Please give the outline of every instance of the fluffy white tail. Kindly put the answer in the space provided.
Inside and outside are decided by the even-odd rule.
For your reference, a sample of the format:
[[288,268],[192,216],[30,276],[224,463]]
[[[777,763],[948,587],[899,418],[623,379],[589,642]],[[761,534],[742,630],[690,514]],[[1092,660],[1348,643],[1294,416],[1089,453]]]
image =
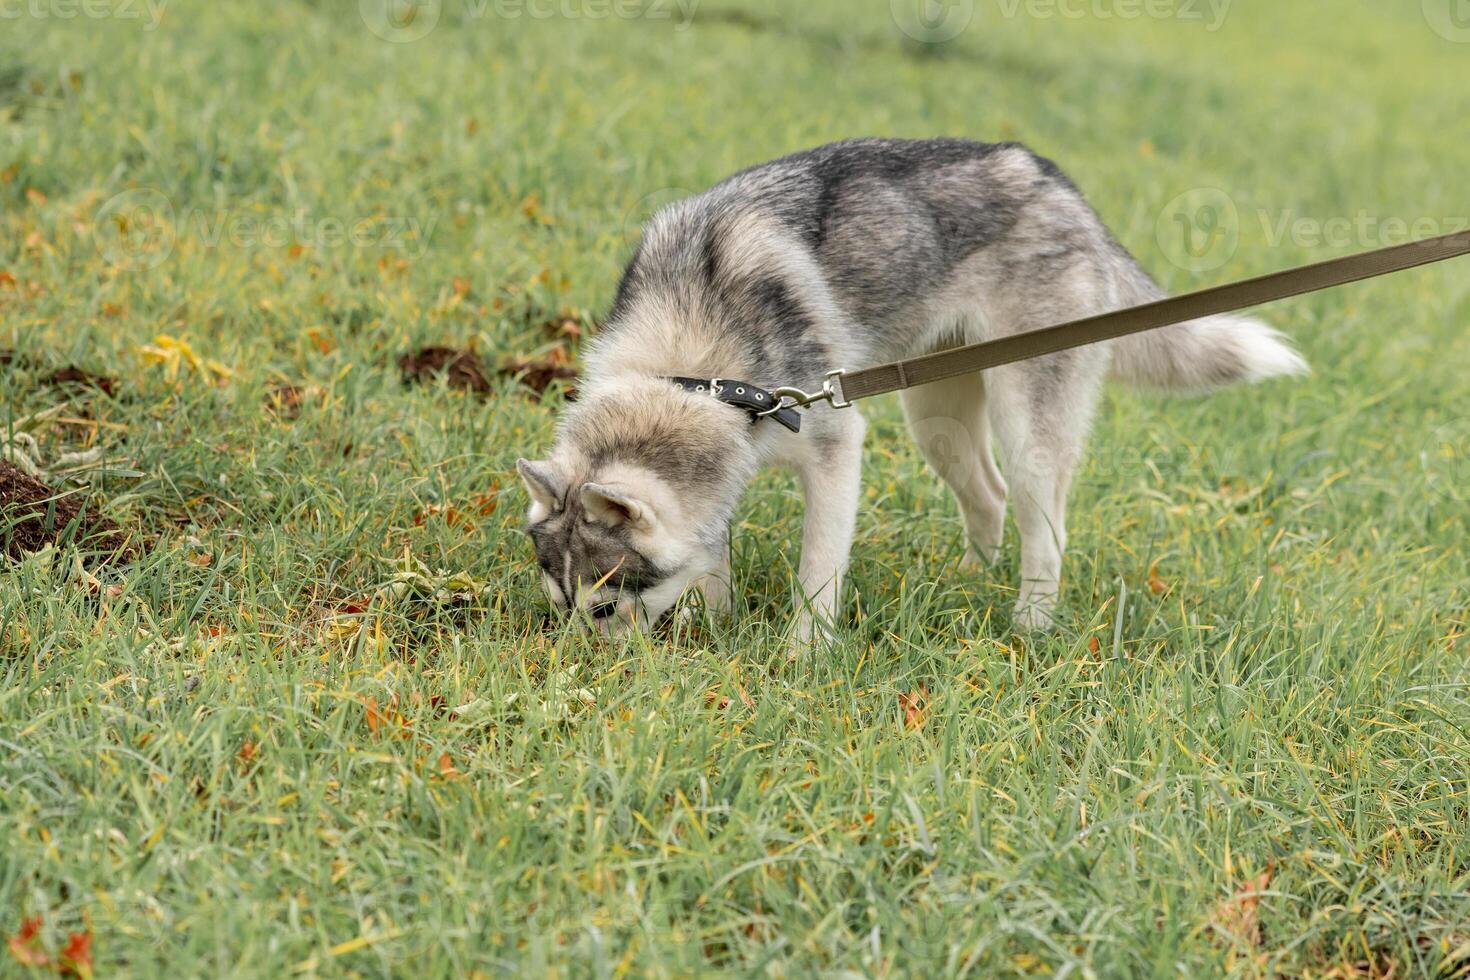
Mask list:
[[1112,372],[1119,380],[1144,387],[1188,391],[1208,391],[1239,382],[1251,383],[1278,376],[1308,374],[1309,366],[1280,333],[1261,321],[1241,316],[1220,315],[1122,338],[1114,342]]

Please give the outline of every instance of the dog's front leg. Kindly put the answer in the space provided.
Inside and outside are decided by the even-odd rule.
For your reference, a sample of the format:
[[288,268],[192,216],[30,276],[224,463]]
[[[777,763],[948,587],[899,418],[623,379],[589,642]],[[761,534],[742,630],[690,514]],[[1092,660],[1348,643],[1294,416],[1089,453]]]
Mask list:
[[811,447],[801,465],[800,474],[804,490],[805,510],[799,577],[802,594],[795,627],[798,650],[829,634],[837,613],[843,577],[848,563],[860,493],[862,448],[865,425],[861,416],[851,409],[823,416],[805,437],[811,439]]
[[729,548],[727,544],[719,567],[696,580],[695,585],[701,594],[704,605],[708,611],[717,615],[725,615],[731,610],[733,603],[733,581],[730,565]]

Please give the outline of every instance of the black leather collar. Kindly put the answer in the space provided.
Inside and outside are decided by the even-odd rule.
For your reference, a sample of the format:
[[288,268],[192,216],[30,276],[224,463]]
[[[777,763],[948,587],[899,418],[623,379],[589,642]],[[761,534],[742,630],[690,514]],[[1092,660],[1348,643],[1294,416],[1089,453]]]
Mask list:
[[745,382],[714,378],[666,377],[667,380],[687,391],[697,394],[710,394],[720,401],[743,410],[750,415],[752,424],[768,417],[776,421],[794,433],[800,432],[802,416],[793,408],[778,408],[772,411],[779,401],[768,391]]

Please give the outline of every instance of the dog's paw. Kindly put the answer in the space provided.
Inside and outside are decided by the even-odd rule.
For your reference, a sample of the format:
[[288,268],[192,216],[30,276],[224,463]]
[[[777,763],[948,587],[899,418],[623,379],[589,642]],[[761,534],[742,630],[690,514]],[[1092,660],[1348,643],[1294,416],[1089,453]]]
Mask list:
[[714,574],[702,576],[694,583],[706,612],[719,617],[729,616],[733,608],[733,589],[726,574],[722,576]]
[[967,547],[961,562],[961,568],[966,570],[979,572],[988,570],[993,567],[999,562],[1001,555],[1001,550],[999,546],[994,548],[978,549],[973,544]]
[[1021,602],[1016,606],[1013,618],[1013,627],[1017,632],[1034,633],[1056,631],[1059,627],[1054,603],[1031,600]]
[[791,639],[787,647],[787,661],[796,661],[825,646],[835,642],[835,635],[830,628],[809,614],[804,613],[795,622]]

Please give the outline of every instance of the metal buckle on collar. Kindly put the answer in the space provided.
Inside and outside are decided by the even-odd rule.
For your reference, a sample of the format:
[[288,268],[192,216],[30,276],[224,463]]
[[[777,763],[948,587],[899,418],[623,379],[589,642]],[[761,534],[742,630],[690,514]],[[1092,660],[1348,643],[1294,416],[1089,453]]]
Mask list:
[[772,392],[774,404],[768,409],[754,413],[754,418],[762,418],[770,416],[786,408],[791,408],[796,407],[796,402],[789,405],[783,402],[783,397],[777,392]]
[[[793,387],[780,387],[771,392],[777,404],[770,409],[757,414],[761,417],[768,415],[785,408],[807,407],[818,402],[826,401],[834,410],[849,407],[853,404],[840,394],[841,376],[845,373],[841,368],[827,373],[821,391],[816,393],[808,393]],[[788,404],[785,399],[791,399]]]

